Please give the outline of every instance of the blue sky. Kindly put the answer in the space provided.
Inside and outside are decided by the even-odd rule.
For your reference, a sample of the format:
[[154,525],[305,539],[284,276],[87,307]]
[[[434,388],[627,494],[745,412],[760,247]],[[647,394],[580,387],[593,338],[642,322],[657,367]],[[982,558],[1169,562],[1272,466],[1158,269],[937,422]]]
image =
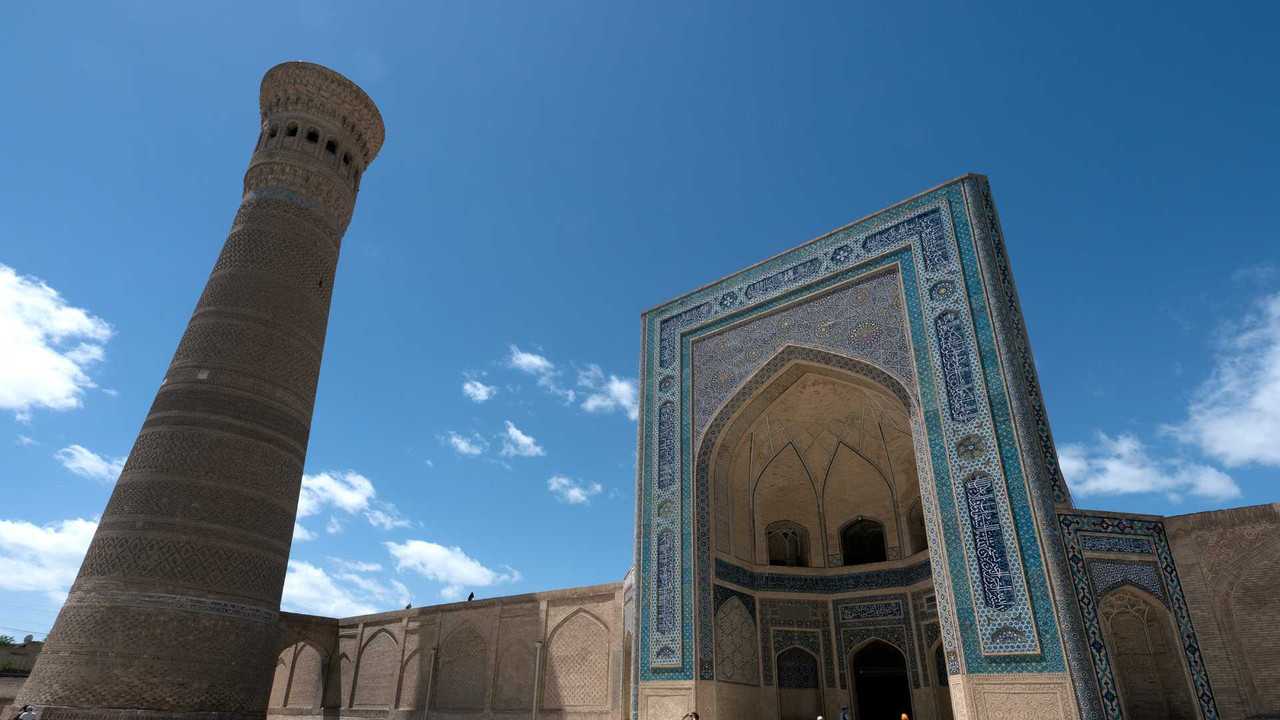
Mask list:
[[619,580],[631,561],[635,429],[632,410],[642,310],[969,170],[989,174],[1003,221],[1056,437],[1082,507],[1174,514],[1276,500],[1280,446],[1280,205],[1275,4],[1030,4],[405,3],[270,3],[6,3],[0,10],[0,66],[6,67],[5,165],[0,178],[0,479],[0,635],[47,631],[228,228],[257,129],[257,86],[265,69],[288,58],[322,62],[350,76],[380,104],[388,140],[366,177],[340,263],[307,465],[308,485],[284,603],[292,610],[339,613],[430,603],[471,591],[483,596]]

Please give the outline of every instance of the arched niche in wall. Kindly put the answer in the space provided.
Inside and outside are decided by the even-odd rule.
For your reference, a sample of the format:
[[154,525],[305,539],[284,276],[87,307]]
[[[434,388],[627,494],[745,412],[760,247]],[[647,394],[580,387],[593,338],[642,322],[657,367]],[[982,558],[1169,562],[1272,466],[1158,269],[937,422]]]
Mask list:
[[1098,611],[1108,651],[1113,665],[1125,720],[1196,720],[1199,716],[1185,669],[1183,655],[1171,614],[1161,602],[1145,591],[1125,584],[1106,594],[1099,602]]
[[541,706],[545,709],[561,709],[565,710],[606,707],[609,703],[610,640],[606,625],[588,610],[578,609],[560,622],[552,632],[548,641]]
[[437,663],[436,677],[433,683],[432,708],[442,710],[476,711],[485,709],[489,685],[488,643],[485,637],[469,623],[464,623],[452,631],[440,646]]
[[322,653],[312,644],[304,642],[295,646],[296,652],[287,696],[285,700],[285,706],[291,708],[319,708],[322,699],[324,664]]
[[352,706],[367,708],[387,708],[392,704],[400,667],[400,658],[399,645],[394,636],[386,629],[379,629],[367,639],[360,653],[358,665],[356,670]]
[[823,701],[819,659],[808,651],[797,646],[793,646],[778,652],[775,662],[780,720],[810,720],[823,714]]

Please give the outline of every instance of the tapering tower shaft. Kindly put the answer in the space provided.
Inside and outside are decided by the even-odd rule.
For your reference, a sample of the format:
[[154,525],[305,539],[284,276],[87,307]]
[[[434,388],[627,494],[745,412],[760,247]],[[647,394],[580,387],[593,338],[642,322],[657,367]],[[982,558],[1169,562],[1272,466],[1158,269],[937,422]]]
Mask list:
[[261,84],[261,133],[245,177],[243,199],[230,232],[109,501],[76,580],[17,703],[44,707],[43,718],[200,717],[204,720],[264,717],[272,679],[277,617],[293,530],[340,244],[353,211],[362,174],[382,146],[383,128],[378,109],[367,95],[343,76],[315,64],[289,62],[270,69]]

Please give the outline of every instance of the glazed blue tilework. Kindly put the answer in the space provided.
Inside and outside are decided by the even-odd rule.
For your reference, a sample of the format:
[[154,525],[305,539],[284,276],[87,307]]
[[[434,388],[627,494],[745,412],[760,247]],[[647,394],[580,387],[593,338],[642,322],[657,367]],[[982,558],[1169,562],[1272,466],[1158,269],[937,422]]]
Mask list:
[[913,649],[914,635],[907,612],[908,598],[906,593],[833,600],[833,613],[836,619],[837,635],[841,652],[837,659],[841,687],[849,688],[848,675],[848,660],[850,653],[868,640],[878,639],[893,645],[903,654],[910,672],[913,686],[920,687],[920,673],[916,655]]
[[[1163,525],[1160,521],[1065,512],[1058,516],[1076,595],[1085,624],[1094,672],[1102,699],[1104,716],[1110,720],[1124,720],[1112,663],[1107,650],[1098,615],[1098,604],[1104,592],[1095,586],[1090,564],[1100,561],[1085,558],[1081,541],[1084,537],[1102,535],[1141,539],[1151,543],[1158,566],[1162,598],[1170,609],[1176,621],[1187,669],[1191,677],[1202,720],[1218,720],[1219,716],[1210,682]],[[1115,570],[1101,574],[1100,578],[1109,583],[1121,571]],[[1133,570],[1125,570],[1131,580],[1136,577]],[[1152,583],[1151,579],[1138,577],[1139,582]]]
[[1149,539],[1141,537],[1084,534],[1079,537],[1082,550],[1089,552],[1100,552],[1138,554],[1155,554],[1154,546]]
[[902,619],[904,614],[904,602],[900,599],[894,599],[882,601],[869,601],[861,599],[855,602],[837,603],[837,622],[853,622],[886,618],[895,619]]
[[1088,559],[1086,563],[1096,595],[1100,599],[1116,588],[1126,585],[1131,585],[1146,591],[1168,606],[1158,568],[1153,563]]
[[1007,609],[1013,602],[1013,587],[1010,583],[1009,559],[1006,550],[1006,543],[996,507],[997,500],[994,491],[994,480],[984,472],[975,472],[964,479],[964,496],[971,523],[970,527],[978,562],[982,568],[981,579],[981,599],[987,606],[997,610]]
[[908,586],[930,577],[930,566],[927,560],[913,566],[833,575],[811,575],[786,573],[756,572],[716,557],[715,562],[715,578],[755,591],[779,591],[816,594],[831,594]]
[[[779,650],[775,660],[777,671],[777,684],[779,688],[793,689],[818,688],[821,681],[819,667],[824,663],[817,631],[795,630],[773,630],[774,647]],[[801,648],[806,654],[787,652],[794,648]]]
[[750,614],[755,617],[755,600],[754,596],[716,583],[715,588],[715,608],[718,610],[723,603],[729,599],[735,597],[739,599]]
[[[681,379],[670,395],[679,405],[678,457],[683,464],[677,484],[680,503],[662,506],[655,496],[656,399],[660,391],[658,373],[645,372],[640,495],[641,517],[640,579],[647,589],[642,595],[640,654],[652,661],[659,646],[676,651],[679,663],[641,664],[640,680],[689,679],[693,678],[693,566],[709,581],[692,551],[692,533],[703,513],[694,503],[694,466],[690,411],[689,347],[695,336],[731,317],[735,321],[771,311],[777,304],[893,262],[900,266],[910,332],[920,376],[915,392],[925,428],[919,449],[931,457],[936,490],[925,512],[931,532],[936,524],[943,534],[930,545],[947,554],[951,591],[938,593],[947,645],[963,648],[963,669],[969,672],[1052,672],[1064,669],[1041,558],[996,353],[994,335],[977,266],[961,181],[941,188],[646,314],[646,348],[655,355],[644,366],[678,371]],[[965,470],[987,469],[1000,479],[1001,524],[1008,529],[1008,553],[1019,584],[1013,609],[999,611],[975,603],[969,579],[979,577],[965,512],[958,513],[950,464]],[[983,394],[979,423],[989,428],[989,452],[977,467],[959,459],[952,435],[975,431],[939,417],[935,385],[944,385],[931,342],[936,340],[933,319],[947,309],[958,309],[976,343],[975,375]],[[676,526],[682,529],[679,553],[681,633],[657,633],[654,624],[654,533],[670,521],[661,512],[677,514]],[[926,222],[925,215],[936,210],[943,244],[935,233],[913,233],[912,248],[871,259],[859,240],[905,221]],[[1034,646],[1023,643],[1023,656],[992,656],[989,652],[1019,652],[1018,647],[1003,647],[994,633],[1016,618],[1015,625]],[[699,649],[699,677],[712,670],[710,658],[703,664]],[[745,287],[755,285],[758,301],[746,299]],[[919,271],[912,266],[917,253],[927,260]],[[916,290],[917,278],[932,291],[923,296]],[[952,616],[961,622],[948,630]],[[705,608],[698,602],[699,620]]]
[[952,421],[969,422],[979,413],[979,403],[975,379],[975,373],[970,346],[964,332],[964,325],[958,312],[947,310],[935,317],[935,325],[949,410]]
[[829,603],[824,601],[786,600],[760,599],[759,604],[759,626],[763,672],[763,684],[767,686],[774,684],[773,665],[777,654],[791,645],[798,645],[809,648],[819,660],[825,671],[826,687],[836,687],[835,674],[832,667],[833,651],[829,630],[830,624]]
[[692,359],[693,382],[692,391],[694,437],[700,439],[717,411],[782,348],[791,345],[810,347],[862,359],[886,372],[907,388],[914,388],[914,363],[905,325],[901,296],[901,284],[895,266],[880,271],[858,276],[825,292],[806,297],[804,302],[787,307],[699,339]]

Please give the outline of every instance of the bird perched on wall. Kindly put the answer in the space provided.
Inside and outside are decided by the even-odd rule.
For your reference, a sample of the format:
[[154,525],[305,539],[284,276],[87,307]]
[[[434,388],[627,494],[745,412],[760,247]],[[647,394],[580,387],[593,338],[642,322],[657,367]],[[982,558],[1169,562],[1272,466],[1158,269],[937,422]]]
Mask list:
[[467,598],[468,603],[474,599],[474,592],[470,592]]

